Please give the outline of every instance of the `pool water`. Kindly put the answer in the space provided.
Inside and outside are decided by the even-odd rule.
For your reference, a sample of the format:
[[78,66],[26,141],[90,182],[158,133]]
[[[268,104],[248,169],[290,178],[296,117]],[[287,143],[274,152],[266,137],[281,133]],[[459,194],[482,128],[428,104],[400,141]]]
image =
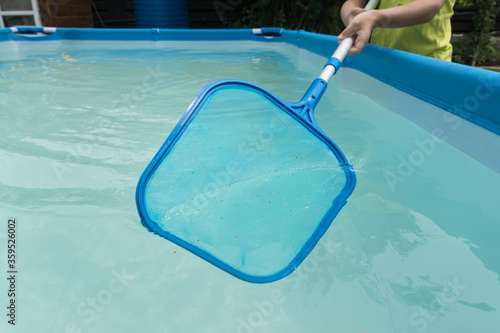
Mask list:
[[[486,131],[349,68],[341,68],[314,113],[320,126],[338,145],[356,171],[358,187],[311,254],[294,273],[276,282],[262,285],[241,281],[142,227],[135,207],[135,188],[140,175],[200,89],[214,80],[233,78],[254,82],[288,101],[298,101],[321,70],[326,59],[282,43],[224,42],[137,42],[117,43],[80,41],[9,45],[0,51],[0,169],[1,266],[7,276],[7,220],[16,219],[17,311],[15,328],[3,317],[0,331],[42,332],[379,332],[488,332],[496,330],[500,321],[499,245],[500,227],[500,174],[447,141],[458,134],[474,140]],[[422,127],[402,116],[409,110],[436,115],[441,121]],[[3,295],[9,288],[7,279],[0,279],[0,291]],[[499,144],[500,139],[494,135],[491,140]]]

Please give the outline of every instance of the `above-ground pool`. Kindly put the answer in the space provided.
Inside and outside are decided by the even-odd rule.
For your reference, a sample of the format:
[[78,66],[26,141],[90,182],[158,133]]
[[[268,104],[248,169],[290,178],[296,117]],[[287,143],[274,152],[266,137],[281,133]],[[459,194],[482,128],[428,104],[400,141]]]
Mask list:
[[356,172],[357,185],[349,200],[311,253],[293,273],[273,283],[255,284],[240,280],[142,227],[135,204],[137,180],[200,89],[214,80],[231,78],[252,82],[291,102],[300,99],[337,45],[337,38],[298,31],[282,31],[280,36],[255,36],[251,30],[211,31],[183,30],[115,30],[59,29],[38,35],[15,34],[11,29],[0,29],[0,257],[3,277],[0,281],[2,316],[0,332],[263,332],[458,333],[499,331],[500,317],[500,202],[500,74],[369,45],[360,55],[347,58],[314,112],[319,126],[339,146]]

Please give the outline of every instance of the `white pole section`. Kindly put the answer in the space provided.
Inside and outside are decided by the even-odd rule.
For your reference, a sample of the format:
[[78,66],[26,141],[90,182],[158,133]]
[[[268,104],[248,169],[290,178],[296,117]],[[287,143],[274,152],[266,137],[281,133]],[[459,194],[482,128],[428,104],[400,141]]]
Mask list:
[[[350,36],[343,40],[337,48],[327,64],[319,77],[324,80],[328,83],[331,78],[337,71],[352,45],[354,40],[352,36]],[[370,0],[364,8],[367,10],[371,10],[377,6],[379,0]]]

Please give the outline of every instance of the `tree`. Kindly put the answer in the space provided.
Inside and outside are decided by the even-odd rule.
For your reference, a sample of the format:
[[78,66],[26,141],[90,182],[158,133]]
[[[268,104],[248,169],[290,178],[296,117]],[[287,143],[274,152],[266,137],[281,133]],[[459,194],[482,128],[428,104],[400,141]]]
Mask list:
[[340,18],[340,9],[345,0],[318,0],[314,1],[308,0],[258,0],[252,2],[243,9],[241,18],[234,22],[231,26],[244,28],[267,27],[281,27],[292,30],[297,30],[301,29],[313,32],[337,35],[342,31],[343,25]]
[[[281,27],[292,30],[297,30],[301,29],[314,32],[333,35],[337,35],[343,30],[343,24],[340,17],[340,9],[345,0],[259,0],[251,1],[237,0],[243,2],[244,6],[241,17],[230,25],[234,28]],[[473,16],[473,30],[459,41],[454,43],[453,61],[470,64],[474,66],[490,59],[497,49],[493,34],[496,17],[500,12],[500,0],[458,0],[459,5],[465,7],[475,6],[475,12]]]
[[497,15],[500,13],[500,0],[459,0],[459,5],[465,7],[475,6],[475,12],[472,19],[473,23],[473,30],[460,40],[454,44],[454,53],[453,57],[456,62],[467,63],[474,65],[483,63],[492,57],[496,50],[496,43],[493,36],[493,31]]

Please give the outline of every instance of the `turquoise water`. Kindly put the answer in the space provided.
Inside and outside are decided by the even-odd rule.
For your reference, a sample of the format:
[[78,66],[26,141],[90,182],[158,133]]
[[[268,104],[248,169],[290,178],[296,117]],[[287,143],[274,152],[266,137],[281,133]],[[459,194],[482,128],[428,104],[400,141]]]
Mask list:
[[[337,143],[357,172],[357,188],[322,239],[296,272],[277,282],[261,285],[240,281],[141,226],[135,206],[135,186],[140,175],[201,87],[217,79],[236,78],[256,83],[287,100],[297,101],[320,71],[326,59],[282,44],[234,43],[135,43],[108,45],[96,42],[44,43],[31,47],[3,43],[0,54],[0,205],[1,270],[7,274],[7,219],[17,220],[17,321],[14,329],[3,315],[1,330],[25,332],[356,332],[495,332],[500,321],[500,265],[498,259],[500,175],[445,141],[457,133],[470,137],[469,143],[482,133],[468,124],[350,69],[344,67],[330,85],[315,113],[319,125]],[[432,111],[445,121],[425,130],[400,115],[414,109],[423,114]],[[0,293],[5,294],[9,288],[6,278],[0,281]]]

